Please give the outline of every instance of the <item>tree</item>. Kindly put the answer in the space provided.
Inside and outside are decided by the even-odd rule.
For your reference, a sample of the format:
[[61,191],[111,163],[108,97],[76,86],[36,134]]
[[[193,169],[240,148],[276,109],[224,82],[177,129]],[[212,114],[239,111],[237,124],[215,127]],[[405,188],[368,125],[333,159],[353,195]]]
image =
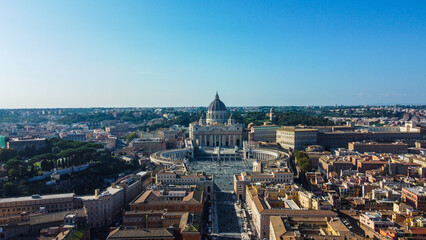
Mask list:
[[2,163],[6,162],[10,159],[17,156],[17,152],[15,150],[11,149],[0,149],[0,162]]
[[305,152],[301,151],[296,151],[295,154],[296,162],[297,164],[303,172],[307,172],[311,170],[311,167],[312,163],[308,156]]
[[53,147],[51,152],[54,154],[58,154],[61,150],[61,148],[59,147],[55,147],[57,146]]
[[10,159],[6,162],[5,167],[7,170],[14,169],[18,170],[18,169],[22,162],[21,160],[14,158],[12,159]]
[[50,170],[50,165],[48,161],[47,160],[43,160],[40,162],[41,168],[41,170],[44,171],[50,171],[51,169]]
[[3,193],[3,197],[9,197],[13,195],[16,187],[15,186],[14,184],[10,182],[6,182],[3,187],[4,188]]
[[19,175],[19,170],[18,170],[14,168],[13,168],[8,171],[8,175],[11,180],[15,180]]
[[135,158],[133,158],[130,162],[130,163],[134,168],[138,168],[140,165],[139,166],[139,161]]
[[30,169],[30,175],[32,178],[35,174],[35,168],[34,164],[31,164]]
[[133,132],[134,133],[130,133],[132,134],[127,135],[125,139],[126,139],[126,143],[129,144],[133,139],[138,138],[138,135],[137,134]]

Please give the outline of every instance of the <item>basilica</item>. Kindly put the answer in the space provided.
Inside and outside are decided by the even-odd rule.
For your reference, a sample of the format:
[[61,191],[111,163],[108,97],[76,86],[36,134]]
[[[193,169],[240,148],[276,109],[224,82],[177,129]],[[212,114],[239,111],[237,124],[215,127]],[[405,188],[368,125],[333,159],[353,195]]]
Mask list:
[[243,133],[243,125],[236,122],[232,115],[228,110],[224,103],[220,100],[219,95],[216,93],[215,99],[210,103],[206,116],[202,115],[198,122],[191,123],[189,127],[189,135],[196,146],[215,147],[236,147],[234,146],[242,147]]

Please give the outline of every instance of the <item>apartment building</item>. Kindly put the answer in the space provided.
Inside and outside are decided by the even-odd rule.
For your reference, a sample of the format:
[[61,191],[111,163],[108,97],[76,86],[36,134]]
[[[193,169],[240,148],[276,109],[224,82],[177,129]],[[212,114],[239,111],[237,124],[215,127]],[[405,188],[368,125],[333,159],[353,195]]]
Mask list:
[[310,238],[315,239],[324,239],[328,240],[343,239],[349,239],[354,236],[351,232],[340,219],[315,218],[299,217],[271,216],[270,218],[269,233],[269,240],[290,240]]
[[360,223],[366,226],[372,230],[375,231],[379,231],[379,229],[383,229],[388,228],[394,226],[394,223],[392,222],[388,219],[383,217],[380,213],[376,212],[365,212],[367,213],[362,213],[359,219]]
[[414,187],[402,188],[402,198],[405,203],[411,206],[420,211],[426,211],[426,189],[423,187],[418,186],[420,187]]
[[245,200],[246,194],[246,185],[253,183],[260,182],[266,182],[276,184],[294,184],[294,173],[291,172],[289,168],[281,168],[275,171],[259,172],[255,172],[249,173],[243,172],[240,174],[234,175],[233,179],[234,183],[234,191],[238,200]]
[[[246,185],[246,202],[249,208],[251,209],[253,222],[257,232],[258,232],[260,238],[268,238],[270,235],[270,217],[273,216],[301,217],[308,218],[329,218],[336,217],[337,214],[329,210],[304,210],[298,209],[282,208],[280,204],[275,203],[271,206],[270,202],[267,201],[264,193],[258,192],[254,185]],[[274,207],[279,206],[281,207]]]

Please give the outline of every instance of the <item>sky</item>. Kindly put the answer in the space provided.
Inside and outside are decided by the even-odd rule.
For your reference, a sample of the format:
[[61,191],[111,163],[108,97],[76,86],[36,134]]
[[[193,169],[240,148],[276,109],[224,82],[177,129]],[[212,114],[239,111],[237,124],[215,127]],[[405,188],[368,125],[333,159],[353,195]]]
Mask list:
[[104,107],[139,107],[206,106],[213,100],[216,90],[227,106],[270,106],[335,105],[426,104],[426,1],[295,1],[198,1],[126,1],[110,0],[94,1],[0,0],[0,108]]

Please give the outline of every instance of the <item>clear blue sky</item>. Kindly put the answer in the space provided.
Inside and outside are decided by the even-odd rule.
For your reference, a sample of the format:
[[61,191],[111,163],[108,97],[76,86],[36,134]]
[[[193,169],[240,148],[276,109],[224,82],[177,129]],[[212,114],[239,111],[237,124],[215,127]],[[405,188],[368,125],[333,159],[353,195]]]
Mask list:
[[253,105],[297,105],[426,104],[426,1],[247,1],[56,1],[26,1],[0,0],[0,108],[122,106],[208,106],[217,90],[225,103],[230,106]]

